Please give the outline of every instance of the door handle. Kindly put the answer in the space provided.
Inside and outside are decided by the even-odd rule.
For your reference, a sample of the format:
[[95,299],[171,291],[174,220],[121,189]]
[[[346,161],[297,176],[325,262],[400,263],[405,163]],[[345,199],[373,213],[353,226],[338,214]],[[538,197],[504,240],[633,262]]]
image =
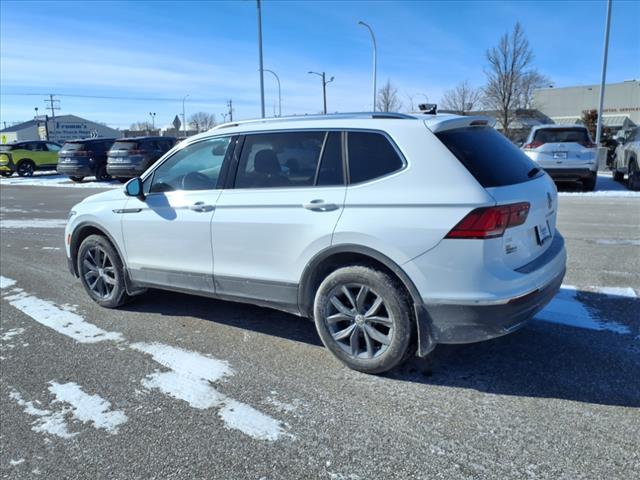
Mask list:
[[308,202],[302,204],[303,208],[313,211],[322,212],[327,212],[336,210],[339,208],[338,205],[331,203],[327,203],[321,199],[315,199]]
[[208,212],[213,211],[215,207],[212,205],[205,204],[204,202],[200,201],[193,204],[188,208],[191,210],[197,212]]

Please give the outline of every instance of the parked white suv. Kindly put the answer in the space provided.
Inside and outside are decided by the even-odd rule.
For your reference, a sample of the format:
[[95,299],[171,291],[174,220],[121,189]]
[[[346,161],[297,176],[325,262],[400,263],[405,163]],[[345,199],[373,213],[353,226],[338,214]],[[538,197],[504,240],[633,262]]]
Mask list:
[[597,147],[592,141],[586,127],[578,125],[569,126],[563,125],[542,125],[533,127],[523,148],[526,155],[542,168],[556,181],[581,181],[584,191],[591,191],[595,189],[597,178],[598,158]]
[[391,369],[416,352],[423,357],[439,343],[466,343],[494,338],[516,330],[548,303],[558,290],[565,272],[566,256],[563,238],[556,229],[557,194],[553,181],[482,117],[386,114],[374,113],[279,119],[225,124],[180,143],[140,177],[130,180],[124,188],[92,196],[73,207],[66,230],[66,249],[72,274],[79,277],[90,297],[104,307],[117,307],[149,287],[178,291],[277,308],[313,320],[324,344],[348,367],[375,374]]
[[614,161],[612,167],[614,180],[622,182],[626,173],[627,174],[628,186],[631,190],[640,190],[640,127],[636,127],[627,136],[620,138],[620,143],[616,149]]

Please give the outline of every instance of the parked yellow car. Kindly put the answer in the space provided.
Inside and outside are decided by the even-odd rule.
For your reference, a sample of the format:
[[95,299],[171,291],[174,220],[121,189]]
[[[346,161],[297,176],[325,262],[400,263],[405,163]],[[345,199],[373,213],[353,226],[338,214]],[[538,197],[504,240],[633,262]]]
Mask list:
[[0,174],[7,177],[11,176],[15,171],[20,176],[32,176],[36,170],[55,170],[58,162],[58,153],[61,147],[59,144],[53,142],[39,141],[27,141],[4,145],[0,145]]

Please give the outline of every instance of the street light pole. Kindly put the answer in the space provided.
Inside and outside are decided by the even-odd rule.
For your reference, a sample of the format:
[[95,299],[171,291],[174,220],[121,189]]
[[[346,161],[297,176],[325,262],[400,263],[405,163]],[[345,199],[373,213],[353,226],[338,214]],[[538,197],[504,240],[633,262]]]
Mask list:
[[600,142],[602,126],[602,118],[605,88],[606,74],[608,55],[608,50],[610,26],[612,2],[612,0],[607,0],[607,12],[605,30],[604,46],[600,92],[599,97],[599,105],[596,132],[596,145],[599,146]]
[[154,112],[149,112],[149,114],[152,120],[152,130],[155,130],[155,117],[156,113]]
[[323,92],[323,112],[326,116],[327,112],[326,87],[327,84],[332,82],[334,79],[333,75],[329,80],[325,80],[326,76],[325,77],[325,72],[320,73],[318,72],[310,71],[307,73],[312,74],[314,74],[320,76],[322,80]]
[[279,104],[278,111],[278,115],[280,118],[282,114],[281,109],[281,87],[280,80],[278,76],[274,71],[267,69],[262,69],[266,72],[268,72],[274,75],[277,81],[278,87],[278,106]]
[[261,118],[265,118],[265,112],[264,89],[263,60],[262,37],[262,32],[261,9],[261,0],[257,0],[258,29],[259,60],[260,80],[261,109]]
[[182,106],[183,126],[183,132],[185,139],[187,136],[186,124],[185,105],[185,101],[188,96],[189,98],[189,94],[188,94],[184,96],[182,102]]
[[377,46],[375,36],[373,31],[371,27],[366,23],[360,20],[357,25],[361,25],[367,28],[370,32],[373,44],[373,76],[372,80],[373,88],[373,111],[376,112],[376,104],[377,90],[376,86],[377,68]]

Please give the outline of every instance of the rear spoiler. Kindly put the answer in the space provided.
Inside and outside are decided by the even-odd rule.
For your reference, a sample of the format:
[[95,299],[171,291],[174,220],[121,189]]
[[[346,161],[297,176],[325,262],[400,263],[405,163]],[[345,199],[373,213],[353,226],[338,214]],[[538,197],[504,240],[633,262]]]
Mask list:
[[436,133],[448,130],[467,127],[482,126],[487,126],[494,127],[496,121],[494,118],[486,116],[455,116],[435,122],[431,121],[425,121],[426,126],[434,133]]

